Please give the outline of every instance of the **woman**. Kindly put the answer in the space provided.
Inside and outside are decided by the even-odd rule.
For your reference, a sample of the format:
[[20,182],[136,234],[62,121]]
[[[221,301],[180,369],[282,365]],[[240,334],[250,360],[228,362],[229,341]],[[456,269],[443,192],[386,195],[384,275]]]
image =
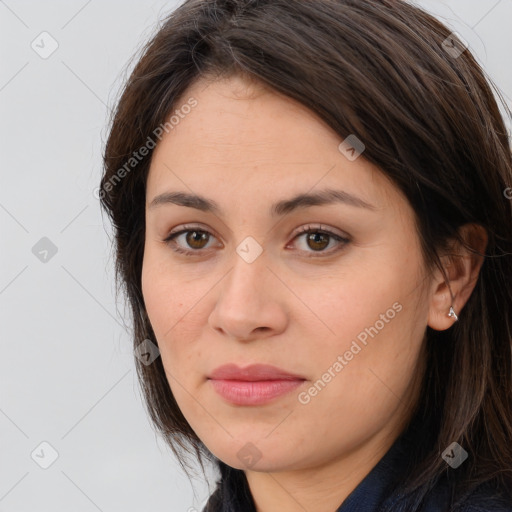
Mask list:
[[487,78],[463,42],[429,14],[404,2],[389,0],[188,0],[172,13],[146,48],[122,92],[108,137],[100,198],[115,227],[116,268],[132,308],[137,369],[151,418],[187,471],[190,455],[216,463],[221,477],[205,511],[512,511],[512,286],[512,159],[506,130]]

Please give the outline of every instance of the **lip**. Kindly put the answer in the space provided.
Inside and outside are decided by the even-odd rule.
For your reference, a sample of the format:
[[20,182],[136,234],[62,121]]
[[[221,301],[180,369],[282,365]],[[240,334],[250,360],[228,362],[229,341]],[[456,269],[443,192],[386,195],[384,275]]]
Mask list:
[[305,378],[273,366],[257,364],[242,368],[234,364],[227,364],[216,369],[207,377],[216,392],[227,401],[236,405],[261,405],[269,402],[294,390],[304,382]]
[[212,373],[207,377],[210,379],[218,380],[257,381],[280,380],[305,380],[305,378],[299,375],[288,372],[280,368],[271,365],[259,364],[253,364],[243,368],[238,367],[237,365],[232,363],[221,366],[212,371]]

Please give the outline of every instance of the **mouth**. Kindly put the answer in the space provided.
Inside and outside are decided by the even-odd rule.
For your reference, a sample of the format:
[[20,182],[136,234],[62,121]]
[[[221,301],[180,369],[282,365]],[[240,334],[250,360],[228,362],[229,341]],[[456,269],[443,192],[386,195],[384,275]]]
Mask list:
[[230,363],[219,367],[212,371],[208,377],[209,379],[222,380],[254,381],[277,380],[306,380],[303,376],[286,371],[285,370],[271,365],[261,364],[253,364],[246,367],[242,368],[233,363]]
[[242,368],[234,364],[230,364],[219,367],[207,377],[214,390],[223,398],[230,403],[237,405],[261,405],[272,401],[289,393],[301,385],[307,379],[303,377],[273,366],[257,364]]
[[229,402],[236,405],[262,405],[288,393],[300,386],[305,381],[301,380],[282,380],[260,381],[250,381],[220,380],[210,379],[214,390],[222,397]]

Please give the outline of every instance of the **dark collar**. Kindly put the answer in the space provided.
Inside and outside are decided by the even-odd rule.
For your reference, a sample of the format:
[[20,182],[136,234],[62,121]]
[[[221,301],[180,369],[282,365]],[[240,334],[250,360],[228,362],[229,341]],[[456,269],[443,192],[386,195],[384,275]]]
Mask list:
[[412,441],[410,437],[410,430],[408,430],[397,439],[386,453],[367,475],[350,494],[344,501],[342,505],[337,509],[337,512],[372,512],[380,510],[384,503],[391,499],[398,498],[398,493],[392,497],[394,487],[399,484],[400,475],[403,474],[405,465],[408,460],[408,447]]

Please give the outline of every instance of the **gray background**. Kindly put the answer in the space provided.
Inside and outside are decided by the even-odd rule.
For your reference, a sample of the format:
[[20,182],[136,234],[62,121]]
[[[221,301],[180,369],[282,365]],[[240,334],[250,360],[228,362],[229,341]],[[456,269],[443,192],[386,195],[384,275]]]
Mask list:
[[[110,225],[100,212],[94,189],[99,185],[102,152],[108,115],[134,52],[155,32],[159,20],[179,3],[172,1],[46,1],[0,0],[0,149],[1,159],[0,220],[1,234],[0,279],[0,512],[92,511],[190,511],[200,507],[211,490],[198,477],[192,486],[163,442],[155,434],[146,416],[136,378],[129,334],[123,323],[129,319],[123,304],[115,302]],[[426,0],[418,2],[462,35],[512,107],[512,31],[512,0]],[[59,45],[55,52],[44,60],[31,46],[33,40],[44,51],[51,49],[51,40],[39,35],[46,30]],[[45,470],[39,465],[51,462],[51,450],[40,443],[47,442],[58,452],[58,458]]]

